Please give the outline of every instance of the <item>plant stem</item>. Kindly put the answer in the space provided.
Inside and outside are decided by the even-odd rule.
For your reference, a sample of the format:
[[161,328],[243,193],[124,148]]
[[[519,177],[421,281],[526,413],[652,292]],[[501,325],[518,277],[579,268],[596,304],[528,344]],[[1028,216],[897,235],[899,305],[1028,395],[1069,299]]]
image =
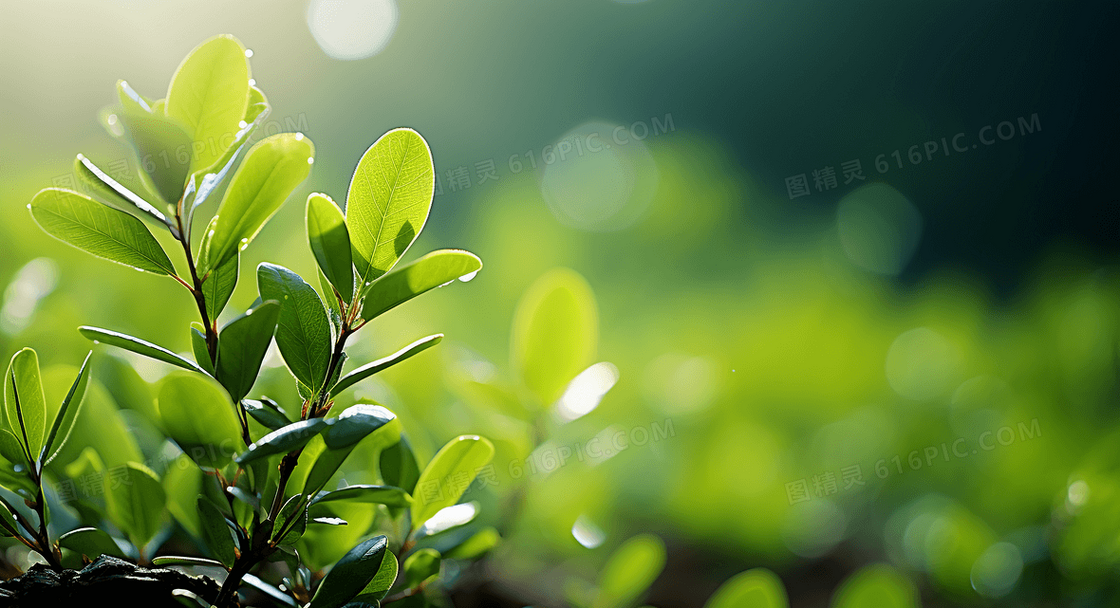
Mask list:
[[177,214],[176,218],[181,236],[179,240],[182,245],[194,287],[191,290],[196,302],[205,329],[207,350],[212,364],[216,362],[218,341],[215,323],[211,323],[206,309],[205,298],[203,291],[202,282],[198,275],[191,250],[189,237],[183,227],[181,215]]

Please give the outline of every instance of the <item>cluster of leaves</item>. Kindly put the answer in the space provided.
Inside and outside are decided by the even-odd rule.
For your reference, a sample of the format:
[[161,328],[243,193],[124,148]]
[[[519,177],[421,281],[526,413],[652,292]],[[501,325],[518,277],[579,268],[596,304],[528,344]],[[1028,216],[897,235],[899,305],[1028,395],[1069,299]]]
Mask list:
[[[345,212],[326,194],[312,194],[306,202],[307,237],[319,271],[311,283],[284,266],[262,263],[255,274],[259,298],[246,312],[220,327],[217,321],[238,282],[240,254],[309,173],[315,148],[304,134],[277,134],[249,146],[250,138],[270,109],[264,94],[251,83],[244,46],[230,36],[218,36],[196,47],[179,66],[164,100],[150,101],[119,81],[120,108],[115,115],[140,159],[161,159],[167,162],[141,162],[140,188],[130,189],[79,154],[76,172],[93,187],[96,198],[58,187],[41,190],[29,205],[33,218],[48,234],[99,257],[178,281],[194,297],[201,320],[190,327],[194,360],[144,339],[97,327],[78,328],[86,338],[181,368],[161,380],[154,405],[155,425],[182,451],[163,477],[140,463],[128,463],[129,482],[106,490],[107,513],[141,557],[157,535],[165,508],[202,543],[208,556],[155,557],[154,564],[214,565],[229,572],[217,598],[195,598],[201,605],[232,606],[243,583],[255,586],[282,603],[323,608],[417,598],[439,572],[443,552],[470,558],[493,545],[493,539],[451,534],[478,514],[475,504],[456,504],[478,470],[493,458],[493,444],[478,436],[457,436],[421,468],[392,411],[365,399],[344,407],[336,401],[344,390],[439,343],[441,334],[424,337],[391,355],[345,372],[347,340],[374,318],[429,290],[478,273],[482,262],[470,252],[440,249],[398,269],[397,264],[421,232],[431,208],[435,172],[427,143],[412,129],[394,129],[377,140],[359,160],[347,192]],[[3,517],[3,527],[59,567],[63,548],[88,556],[119,552],[120,544],[97,528],[86,528],[51,543],[42,493],[42,471],[65,439],[88,375],[86,365],[60,408],[46,440],[41,439],[45,417],[34,352],[23,351],[11,362],[2,454],[15,465],[12,474],[26,474],[27,506],[40,509],[38,527],[24,518]],[[394,532],[363,539],[322,575],[300,560],[309,527],[347,525],[344,515],[353,504],[375,511],[378,520],[368,528]],[[249,398],[273,339],[303,403],[282,405],[264,396]],[[381,450],[371,472],[382,483],[336,487],[330,484],[343,462],[363,440]],[[142,219],[167,232],[183,251],[186,272],[180,272]],[[250,573],[263,561],[285,561],[289,574],[278,588]],[[190,229],[202,204],[225,191],[199,239]],[[82,465],[100,469],[95,453]],[[438,487],[448,477],[467,483]],[[439,492],[415,492],[434,483]],[[420,542],[443,535],[443,543]]]

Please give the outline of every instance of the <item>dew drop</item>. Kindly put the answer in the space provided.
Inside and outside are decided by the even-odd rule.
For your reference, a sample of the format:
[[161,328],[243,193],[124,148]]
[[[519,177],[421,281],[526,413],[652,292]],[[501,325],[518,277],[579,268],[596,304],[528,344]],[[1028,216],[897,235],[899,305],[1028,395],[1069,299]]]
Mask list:
[[253,55],[253,51],[250,49],[246,49],[245,51],[245,55],[247,58],[251,58]]
[[295,139],[298,141],[302,141],[304,138],[304,134],[303,136],[302,132],[297,132],[295,135]]
[[96,345],[100,344],[101,343],[97,340],[95,340],[92,342]]
[[314,163],[314,159],[313,157],[309,157],[307,162],[309,163],[307,164],[312,164]]
[[252,315],[255,309],[250,309],[245,312],[245,316],[249,316]]
[[208,234],[209,237],[212,238],[214,236],[215,232],[214,230],[210,230]]
[[247,127],[247,123],[246,122],[242,120],[243,121],[239,121],[239,129],[243,129]]
[[459,277],[460,282],[468,282],[475,278],[478,273],[477,270]]
[[30,210],[32,207],[30,203],[28,203],[27,206],[28,209]]
[[290,298],[289,297],[288,295],[284,295],[284,299],[286,300]]
[[110,114],[107,118],[107,123],[111,126],[115,125],[116,124],[118,119],[116,115],[114,114]]
[[250,79],[248,82],[250,86],[255,86],[256,82],[255,83],[255,79]]

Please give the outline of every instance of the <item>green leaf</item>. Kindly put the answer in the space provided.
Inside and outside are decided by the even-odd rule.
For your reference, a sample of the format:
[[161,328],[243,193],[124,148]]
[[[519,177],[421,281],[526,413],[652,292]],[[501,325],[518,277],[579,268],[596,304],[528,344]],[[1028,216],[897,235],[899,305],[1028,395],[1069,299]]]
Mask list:
[[265,399],[260,400],[242,399],[242,408],[258,422],[262,425],[271,430],[276,430],[292,423],[281,409]]
[[189,129],[176,119],[166,115],[161,108],[149,103],[124,81],[117,81],[118,97],[123,107],[117,114],[134,147],[141,170],[140,174],[141,180],[149,190],[167,204],[176,205],[182,195],[190,168],[191,140]]
[[258,459],[279,454],[285,454],[301,447],[328,428],[335,421],[332,419],[314,418],[309,420],[301,420],[269,433],[259,439],[249,446],[247,450],[238,455],[236,459],[237,464],[245,465]]
[[71,550],[80,555],[86,556],[92,559],[104,554],[122,558],[128,558],[109,534],[97,528],[89,527],[83,527],[66,533],[59,537],[58,541],[60,547]]
[[0,528],[3,528],[3,536],[8,537],[19,537],[23,535],[19,532],[20,526],[16,521],[12,513],[4,502],[0,500]]
[[209,375],[214,375],[214,369],[209,352],[203,325],[198,322],[191,322],[191,342],[192,350],[198,365]]
[[337,501],[344,501],[371,504],[382,504],[395,507],[405,507],[410,505],[412,500],[407,492],[398,487],[359,484],[350,486],[330,492],[320,493],[310,502],[310,506]]
[[405,491],[412,494],[420,473],[418,464],[407,438],[402,434],[399,441],[381,451],[379,459],[379,468],[382,479],[387,485],[400,487]]
[[314,289],[295,273],[281,266],[263,263],[258,268],[258,286],[262,299],[276,300],[282,305],[276,333],[277,345],[286,363],[296,378],[316,392],[323,386],[331,357],[332,341],[330,324],[322,302]]
[[389,131],[368,148],[358,163],[350,184],[347,197],[346,219],[353,250],[353,259],[358,271],[359,290],[364,291],[370,283],[390,270],[404,254],[422,230],[428,216],[434,192],[434,167],[428,145],[418,133],[410,129],[401,128]]
[[159,566],[179,565],[188,566],[201,566],[225,568],[226,566],[220,561],[205,558],[184,556],[162,556],[151,559],[152,565]]
[[156,405],[164,431],[175,441],[192,460],[204,467],[219,468],[230,462],[241,439],[241,428],[233,409],[234,406],[224,388],[208,376],[177,372],[164,379],[159,388]]
[[[276,519],[273,538],[278,544],[290,546],[295,544],[303,535],[307,527],[308,519],[306,507],[301,508],[303,496],[302,494],[296,494],[287,499],[281,508]],[[276,536],[282,531],[281,526],[290,526],[289,530],[281,537]],[[294,521],[294,524],[288,523]]]
[[375,578],[381,570],[387,555],[391,555],[387,549],[387,540],[385,536],[376,536],[357,545],[333,566],[321,583],[309,604],[309,608],[339,608],[363,591]]
[[77,329],[86,338],[97,343],[103,343],[121,348],[138,354],[205,375],[205,371],[194,362],[180,356],[162,347],[138,338],[110,330],[88,326],[82,326]]
[[198,496],[196,502],[200,519],[202,536],[206,546],[221,563],[227,566],[232,566],[235,558],[234,541],[229,527],[224,516],[212,502],[203,496]]
[[134,207],[154,219],[178,238],[179,234],[178,230],[165,215],[147,201],[118,182],[103,171],[82,154],[78,154],[75,161],[75,172],[78,177],[95,188],[111,201],[127,207]]
[[319,267],[330,282],[340,293],[344,301],[348,303],[352,300],[354,279],[351,246],[344,215],[335,203],[326,194],[314,193],[307,198],[306,221],[309,243]]
[[497,530],[491,527],[487,527],[480,530],[444,554],[449,559],[458,559],[469,560],[476,559],[496,547],[500,543],[501,538]]
[[373,602],[378,602],[385,597],[395,581],[398,573],[399,565],[395,555],[387,548],[381,565],[374,577],[359,593],[358,599]]
[[15,435],[11,432],[5,429],[0,429],[0,455],[10,463],[21,465],[25,467],[29,465],[22,441]]
[[309,447],[315,446],[317,455],[314,459],[307,474],[303,491],[312,495],[317,494],[326,484],[353,450],[355,446],[353,445],[338,449],[327,449],[325,443],[311,443]]
[[393,308],[430,290],[449,284],[456,279],[469,280],[482,268],[482,262],[478,257],[467,251],[449,249],[434,251],[407,265],[386,275],[369,287],[362,309],[363,319],[371,320]]
[[414,587],[434,576],[438,576],[442,559],[439,552],[430,548],[424,548],[414,552],[404,562],[405,583],[407,587]]
[[642,534],[628,539],[613,553],[601,571],[598,592],[591,608],[612,608],[632,605],[648,588],[661,572],[664,567],[666,558],[664,544],[657,536]]
[[312,142],[301,134],[284,134],[269,137],[257,143],[249,150],[227,188],[213,224],[210,244],[206,252],[204,268],[209,269],[220,267],[249,244],[268,220],[272,217],[291,193],[309,174],[314,152]]
[[[236,253],[223,264],[215,269],[211,269],[203,280],[202,289],[208,318],[212,321],[216,321],[228,302],[235,288],[239,278],[239,268],[240,254]],[[204,253],[209,250],[210,238],[215,221],[212,220],[200,245],[199,256],[200,264],[204,257]]]
[[5,376],[5,412],[9,427],[21,444],[26,447],[32,461],[40,454],[43,444],[46,408],[37,355],[35,351],[29,348],[24,348],[16,353],[11,360]]
[[[205,202],[216,190],[236,163],[241,151],[245,150],[250,139],[257,129],[271,113],[271,108],[257,87],[250,87],[249,107],[243,120],[245,125],[236,132],[230,145],[213,166],[207,169],[196,171],[192,177],[198,186],[188,199],[187,223],[192,220],[194,211]],[[259,97],[253,93],[259,93]]]
[[834,594],[830,606],[834,608],[917,608],[920,604],[917,592],[913,585],[906,577],[890,566],[879,564],[865,567],[849,577]]
[[445,507],[425,521],[423,525],[416,529],[413,536],[415,540],[419,540],[439,535],[447,531],[468,524],[476,518],[480,511],[478,502],[471,502],[453,505]]
[[133,544],[138,547],[144,547],[152,540],[158,531],[162,522],[166,498],[164,490],[157,475],[146,466],[133,462],[129,462],[124,465],[110,470],[103,478],[109,517],[117,527],[126,533]]
[[[490,461],[494,453],[494,447],[489,440],[475,435],[464,435],[451,440],[435,455],[419,477],[411,511],[413,529],[417,529],[425,522],[445,507],[453,505],[458,501],[462,493],[475,477],[478,470]],[[453,475],[466,480],[452,489],[441,482]]]
[[513,368],[528,388],[534,392],[544,406],[550,405],[559,398],[570,381],[594,361],[598,338],[598,319],[595,299],[590,287],[580,275],[568,269],[557,269],[547,273],[535,282],[519,301],[513,324],[511,354]]
[[366,403],[360,403],[344,409],[334,421],[332,427],[324,436],[327,449],[336,450],[353,446],[370,434],[393,421],[396,417],[392,412],[382,406]]
[[245,115],[249,96],[249,69],[244,47],[233,36],[221,35],[206,40],[190,52],[180,65],[172,78],[167,94],[166,114],[185,125],[194,142],[192,167],[196,170],[209,168],[217,162],[229,146],[226,140],[239,130],[238,124]]
[[39,458],[43,466],[50,464],[61,451],[70,437],[76,419],[80,411],[88,384],[89,376],[89,362],[92,355],[91,350],[85,358],[76,378],[61,404],[45,441]]
[[216,378],[225,386],[234,402],[238,402],[248,394],[254,384],[274,334],[281,308],[277,301],[268,300],[250,309],[243,315],[227,324],[220,333],[218,356],[216,366]]
[[788,600],[784,586],[779,578],[770,570],[763,568],[756,568],[736,575],[723,583],[705,604],[705,608],[789,608]]
[[428,349],[437,344],[443,339],[444,334],[435,334],[416,341],[393,354],[353,370],[341,378],[330,390],[330,397],[336,396],[346,389],[367,378]]
[[180,453],[175,459],[169,462],[163,477],[162,482],[167,498],[167,508],[170,513],[191,536],[198,538],[202,537],[200,516],[197,506],[197,498],[202,488],[203,474],[201,470],[187,455]]
[[281,603],[294,608],[300,608],[300,604],[292,598],[276,587],[251,574],[246,573],[243,577],[243,582],[263,592]]
[[56,188],[47,188],[36,194],[30,205],[31,214],[40,227],[48,234],[73,246],[99,257],[144,271],[162,275],[175,276],[173,265],[155,238],[139,219],[129,214],[95,201],[77,192]]
[[342,312],[334,288],[324,274],[321,269],[317,268],[316,271],[318,277],[322,295],[322,299],[327,306],[329,314],[329,318],[336,335],[340,330],[342,322],[341,316]]

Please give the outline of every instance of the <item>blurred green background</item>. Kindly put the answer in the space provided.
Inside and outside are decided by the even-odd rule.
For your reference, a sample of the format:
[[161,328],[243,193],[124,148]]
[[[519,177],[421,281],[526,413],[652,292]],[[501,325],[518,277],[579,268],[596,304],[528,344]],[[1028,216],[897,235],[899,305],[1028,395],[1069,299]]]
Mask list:
[[[560,604],[595,576],[611,550],[636,532],[654,532],[667,542],[669,562],[647,599],[654,606],[700,606],[724,579],[760,565],[781,575],[794,606],[823,606],[843,579],[865,565],[888,562],[918,586],[924,605],[1112,605],[1120,562],[1117,408],[1118,285],[1116,200],[1109,169],[1117,160],[1114,3],[748,3],[599,0],[471,3],[383,2],[41,2],[4,5],[0,102],[0,356],[31,345],[45,365],[75,365],[91,345],[74,330],[84,324],[111,327],[187,353],[195,305],[172,281],[131,272],[53,241],[37,228],[24,208],[40,187],[69,186],[74,153],[137,170],[137,162],[96,120],[122,77],[143,95],[159,98],[181,57],[207,36],[230,32],[252,50],[252,75],[275,108],[264,133],[301,130],[317,145],[313,174],[243,256],[242,273],[266,259],[313,274],[303,228],[303,198],[317,190],[342,201],[357,157],[383,132],[398,125],[417,128],[432,146],[439,182],[430,220],[410,258],[439,247],[469,248],[486,263],[478,277],[388,314],[363,333],[353,355],[382,356],[425,334],[445,332],[445,343],[357,390],[397,411],[423,459],[454,435],[479,432],[496,440],[497,486],[470,490],[507,539],[485,566],[490,586],[525,603]],[[559,266],[583,275],[594,294],[598,320],[596,360],[617,383],[593,411],[573,421],[548,414],[536,428],[502,408],[506,383],[517,393],[518,373],[510,364],[511,328],[518,301],[538,278]],[[145,387],[99,348],[100,406],[85,409],[92,441],[116,442],[146,407]],[[245,308],[257,297],[252,281],[241,281],[227,316]],[[127,358],[144,382],[168,371],[157,363]],[[267,387],[279,399],[292,383],[279,377]],[[846,175],[858,159],[863,180]]]

